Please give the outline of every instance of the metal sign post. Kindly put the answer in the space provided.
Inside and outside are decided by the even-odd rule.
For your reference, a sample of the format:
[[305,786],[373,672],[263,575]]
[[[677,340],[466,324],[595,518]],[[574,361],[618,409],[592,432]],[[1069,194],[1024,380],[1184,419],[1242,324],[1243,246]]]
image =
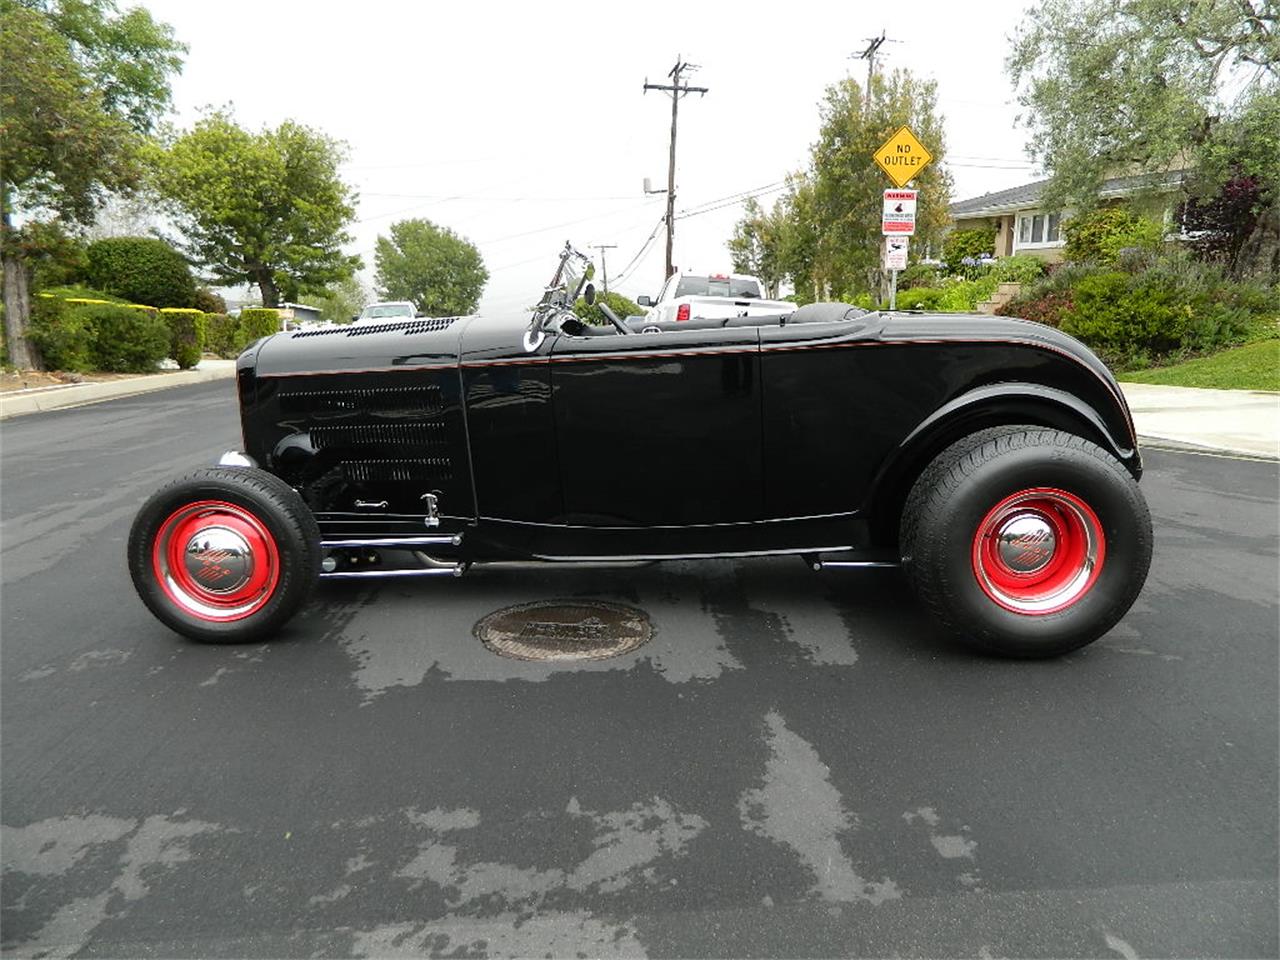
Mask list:
[[906,268],[908,238],[914,234],[917,190],[903,188],[932,162],[932,155],[907,126],[903,125],[873,153],[873,159],[895,185],[896,189],[885,190],[881,233],[885,236],[884,266],[890,273],[890,310],[896,310],[897,271]]
[[886,236],[884,243],[884,266],[890,273],[890,310],[896,310],[896,292],[898,271],[906,268],[907,264],[909,240],[905,235]]

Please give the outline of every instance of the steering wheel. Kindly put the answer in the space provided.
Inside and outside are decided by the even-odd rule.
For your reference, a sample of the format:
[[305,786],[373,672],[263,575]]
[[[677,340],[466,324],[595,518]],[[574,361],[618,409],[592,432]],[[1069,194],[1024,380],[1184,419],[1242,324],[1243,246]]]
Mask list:
[[596,303],[601,311],[614,326],[620,334],[629,335],[633,332],[612,310],[602,299]]

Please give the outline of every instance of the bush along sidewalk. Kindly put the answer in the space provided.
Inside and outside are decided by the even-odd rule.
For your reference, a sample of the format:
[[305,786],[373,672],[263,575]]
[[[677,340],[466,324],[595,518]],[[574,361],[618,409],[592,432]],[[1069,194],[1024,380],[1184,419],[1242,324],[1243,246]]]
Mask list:
[[1182,360],[1250,342],[1275,337],[1280,309],[1280,292],[1263,284],[1231,281],[1217,265],[1196,262],[1183,251],[1158,253],[1135,251],[1113,265],[1066,264],[1040,282],[1024,287],[1020,296],[996,310],[999,314],[1038,321],[1058,328],[1086,343],[1115,369],[1124,371]]
[[280,330],[279,312],[275,309],[253,308],[242,311],[239,318],[220,313],[211,315],[194,308],[156,308],[143,304],[133,304],[88,288],[67,288],[44,292],[34,298],[29,334],[49,369],[70,372],[151,372],[168,356],[183,370],[195,367],[206,350],[224,359],[234,358],[250,343]]
[[168,326],[170,342],[169,356],[175,361],[180,369],[192,369],[198,364],[205,349],[206,318],[204,312],[190,308],[164,308],[159,312]]

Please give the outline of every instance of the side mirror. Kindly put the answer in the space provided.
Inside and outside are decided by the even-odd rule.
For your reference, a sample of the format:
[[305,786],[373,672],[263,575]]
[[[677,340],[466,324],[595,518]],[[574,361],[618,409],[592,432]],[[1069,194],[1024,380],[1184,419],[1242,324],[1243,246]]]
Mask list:
[[640,295],[636,301],[637,305],[643,307],[651,307],[653,304],[651,298],[647,295]]
[[582,296],[586,304],[589,306],[593,305],[596,301],[596,291],[594,285],[591,283],[587,283],[582,292]]
[[352,315],[350,319],[352,323],[359,319],[359,315]]

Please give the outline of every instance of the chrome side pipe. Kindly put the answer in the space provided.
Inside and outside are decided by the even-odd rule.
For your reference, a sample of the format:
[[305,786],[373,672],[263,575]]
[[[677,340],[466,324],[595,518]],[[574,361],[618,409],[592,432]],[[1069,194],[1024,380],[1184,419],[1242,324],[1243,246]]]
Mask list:
[[410,548],[424,546],[460,546],[462,542],[462,534],[455,535],[417,536],[382,538],[357,538],[330,540],[321,540],[321,547],[325,549],[342,548]]
[[321,580],[338,579],[400,578],[411,577],[448,576],[461,577],[467,568],[463,563],[451,566],[414,569],[378,569],[323,572],[319,575]]

